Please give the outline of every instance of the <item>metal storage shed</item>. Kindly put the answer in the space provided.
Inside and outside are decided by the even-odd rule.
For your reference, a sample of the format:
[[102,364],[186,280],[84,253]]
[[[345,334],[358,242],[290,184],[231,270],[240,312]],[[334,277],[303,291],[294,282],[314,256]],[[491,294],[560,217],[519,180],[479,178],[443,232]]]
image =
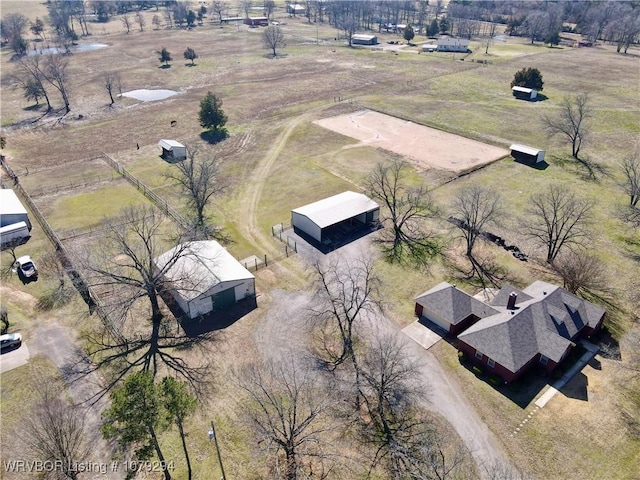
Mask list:
[[376,45],[378,42],[376,35],[358,34],[354,34],[351,38],[351,44],[368,45]]
[[533,100],[537,98],[537,90],[529,88],[517,86],[512,87],[512,92],[513,96],[519,99],[529,100]]
[[162,149],[162,157],[169,160],[182,160],[186,159],[187,154],[185,146],[174,140],[161,139],[158,144]]
[[352,225],[359,226],[364,226],[377,223],[379,216],[379,205],[364,194],[348,191],[292,210],[292,225],[296,233],[302,233],[320,243],[326,242],[328,235],[335,232],[339,227]]
[[170,293],[186,314],[192,319],[215,310],[225,309],[246,298],[255,297],[255,277],[217,242],[213,240],[190,242],[186,245],[179,245],[159,256],[156,260],[156,265],[161,269],[174,258],[178,249],[184,248],[183,252],[174,264],[165,272],[165,277],[171,286]]
[[510,148],[512,157],[517,160],[522,161],[529,163],[537,163],[545,161],[545,151],[524,145],[518,144],[514,144],[510,146]]
[[28,216],[28,212],[12,189],[0,189],[0,227],[3,227],[21,222],[25,222],[30,232],[32,226]]

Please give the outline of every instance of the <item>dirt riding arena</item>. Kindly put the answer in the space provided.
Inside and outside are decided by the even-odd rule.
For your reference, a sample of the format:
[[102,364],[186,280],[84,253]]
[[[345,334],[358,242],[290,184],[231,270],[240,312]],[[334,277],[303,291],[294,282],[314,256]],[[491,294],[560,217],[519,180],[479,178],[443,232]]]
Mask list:
[[414,162],[423,169],[436,168],[458,172],[502,158],[509,153],[507,150],[463,137],[369,110],[357,112],[319,120],[315,123],[325,128],[358,140],[363,144],[375,146],[399,154]]

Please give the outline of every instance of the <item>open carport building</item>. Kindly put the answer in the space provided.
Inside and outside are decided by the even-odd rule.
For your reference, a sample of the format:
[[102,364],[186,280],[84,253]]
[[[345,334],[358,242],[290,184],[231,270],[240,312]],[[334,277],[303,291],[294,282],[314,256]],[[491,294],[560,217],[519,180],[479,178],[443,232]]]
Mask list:
[[178,245],[160,256],[156,259],[156,265],[159,270],[165,270],[164,275],[170,293],[188,317],[192,319],[205,315],[215,310],[224,310],[245,299],[255,297],[255,277],[217,242],[212,240],[190,242]]
[[187,155],[186,147],[180,143],[174,140],[161,139],[158,144],[162,149],[161,157],[169,160],[173,160],[177,161],[186,159]]
[[320,244],[329,244],[338,241],[356,230],[377,225],[379,220],[379,205],[364,194],[348,191],[292,210],[292,225],[295,232]]

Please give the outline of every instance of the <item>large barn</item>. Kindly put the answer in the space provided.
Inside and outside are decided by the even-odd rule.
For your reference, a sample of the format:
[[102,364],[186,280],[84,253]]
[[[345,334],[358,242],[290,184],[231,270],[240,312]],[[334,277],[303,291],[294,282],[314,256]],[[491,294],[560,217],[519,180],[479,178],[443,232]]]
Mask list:
[[375,45],[379,42],[375,35],[363,34],[354,34],[351,38],[351,43],[355,45]]
[[[165,270],[164,276],[170,286],[170,293],[188,317],[192,319],[205,315],[215,310],[225,309],[246,298],[251,298],[255,296],[255,277],[217,242],[213,240],[191,242],[179,245],[159,256],[156,260],[156,265],[159,270]],[[169,264],[175,260],[174,265]]]
[[12,189],[0,189],[0,227],[4,227],[22,222],[26,224],[29,230],[31,230],[32,226],[28,216],[28,212]]
[[357,229],[375,225],[379,219],[379,205],[364,194],[348,191],[292,210],[292,225],[295,232],[320,244],[333,243],[336,239],[348,234]]

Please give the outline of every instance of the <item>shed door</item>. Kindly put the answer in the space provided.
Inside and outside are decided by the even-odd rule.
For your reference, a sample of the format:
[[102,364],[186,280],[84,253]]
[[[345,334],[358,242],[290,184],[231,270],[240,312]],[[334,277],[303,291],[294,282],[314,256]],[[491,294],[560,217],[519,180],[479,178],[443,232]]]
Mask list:
[[213,309],[218,310],[223,309],[235,303],[235,292],[234,288],[230,288],[214,294],[211,298],[213,303]]

